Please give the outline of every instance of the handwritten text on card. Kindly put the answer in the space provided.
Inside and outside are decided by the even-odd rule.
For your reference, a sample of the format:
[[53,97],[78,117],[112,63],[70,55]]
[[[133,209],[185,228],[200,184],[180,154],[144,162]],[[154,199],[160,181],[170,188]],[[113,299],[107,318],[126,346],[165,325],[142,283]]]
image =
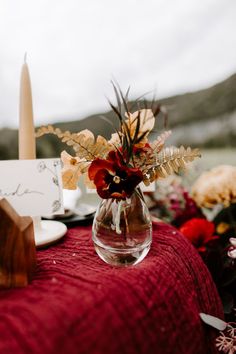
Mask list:
[[21,216],[34,216],[60,214],[64,213],[62,195],[61,166],[59,159],[39,159],[35,160],[16,160],[0,161],[0,198],[6,198]]

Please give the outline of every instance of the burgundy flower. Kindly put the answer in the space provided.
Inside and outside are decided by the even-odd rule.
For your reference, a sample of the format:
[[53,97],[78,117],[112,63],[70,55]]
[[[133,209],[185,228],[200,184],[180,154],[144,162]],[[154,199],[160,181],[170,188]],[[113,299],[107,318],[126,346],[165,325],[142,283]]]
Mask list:
[[[204,218],[203,214],[200,208],[196,205],[195,201],[191,198],[186,190],[181,187],[179,187],[175,198],[170,198],[170,204],[171,202],[170,208],[173,212],[174,213],[174,217],[173,224],[177,227],[179,228],[182,224],[191,219],[196,218]],[[180,193],[182,198],[182,201],[180,198],[178,194],[179,193]]]
[[215,227],[213,223],[205,219],[199,218],[194,218],[184,223],[180,228],[180,230],[183,234],[195,247],[199,252],[200,253],[205,253],[207,249],[207,246],[211,244],[213,240],[214,241],[216,240],[220,237],[214,235],[215,229]]
[[124,199],[131,196],[136,186],[142,181],[143,177],[142,172],[136,168],[132,168],[128,167],[122,163],[119,153],[115,151],[111,151],[108,155],[108,159],[106,160],[98,158],[92,161],[88,171],[89,178],[93,181],[97,188],[97,192],[101,198],[105,199],[112,198],[120,199]]

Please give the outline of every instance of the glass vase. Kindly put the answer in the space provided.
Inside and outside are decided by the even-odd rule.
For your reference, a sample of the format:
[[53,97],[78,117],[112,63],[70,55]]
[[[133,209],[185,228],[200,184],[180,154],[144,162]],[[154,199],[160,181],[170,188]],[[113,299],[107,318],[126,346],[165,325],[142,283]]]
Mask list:
[[143,197],[142,192],[138,189],[136,189],[130,198],[124,200],[108,199],[103,199],[98,208],[94,218],[92,231],[95,249],[100,258],[107,263],[114,266],[123,266],[134,265],[142,261],[147,254],[150,248],[152,240],[152,225],[149,211]]

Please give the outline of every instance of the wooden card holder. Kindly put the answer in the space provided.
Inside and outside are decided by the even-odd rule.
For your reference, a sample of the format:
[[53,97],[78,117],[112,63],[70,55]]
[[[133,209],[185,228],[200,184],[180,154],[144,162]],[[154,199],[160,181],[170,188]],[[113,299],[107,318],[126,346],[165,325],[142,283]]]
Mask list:
[[34,236],[34,231],[32,218],[28,217],[20,217],[10,204],[6,199],[1,199],[0,202],[0,288],[21,287],[28,285],[31,279],[36,266],[36,252]]

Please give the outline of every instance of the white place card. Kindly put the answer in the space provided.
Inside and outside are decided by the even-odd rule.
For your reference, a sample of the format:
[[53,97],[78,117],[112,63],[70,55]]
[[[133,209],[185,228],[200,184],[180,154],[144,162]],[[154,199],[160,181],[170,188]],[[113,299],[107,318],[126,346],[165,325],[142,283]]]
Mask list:
[[37,159],[33,160],[14,160],[0,161],[0,198],[6,198],[20,216],[38,216],[45,215],[62,214],[64,213],[63,202],[62,181],[61,176],[61,164],[60,159]]

